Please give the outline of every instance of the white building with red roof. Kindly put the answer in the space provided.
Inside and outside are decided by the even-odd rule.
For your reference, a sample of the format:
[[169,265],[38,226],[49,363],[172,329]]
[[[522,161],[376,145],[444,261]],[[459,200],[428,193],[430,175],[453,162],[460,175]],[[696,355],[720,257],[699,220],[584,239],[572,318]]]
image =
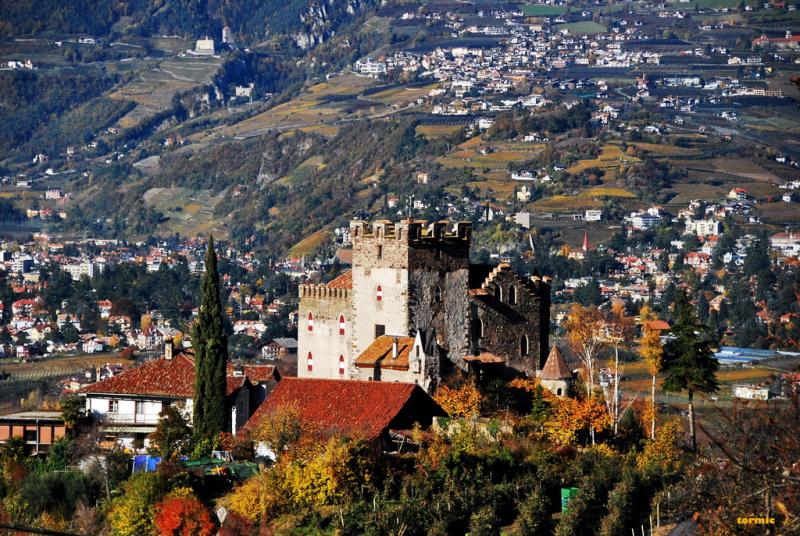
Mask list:
[[[180,408],[191,423],[195,385],[195,363],[192,355],[187,353],[174,353],[168,345],[164,357],[146,362],[136,367],[81,389],[79,393],[86,397],[86,411],[100,423],[101,430],[126,448],[132,448],[137,444],[147,446],[147,436],[154,431],[164,407],[173,406]],[[251,416],[252,412],[264,398],[269,387],[273,387],[279,377],[273,367],[249,366],[240,369],[230,366],[228,370],[226,397],[226,404],[229,417],[229,431],[235,435]],[[254,380],[248,379],[252,373]]]

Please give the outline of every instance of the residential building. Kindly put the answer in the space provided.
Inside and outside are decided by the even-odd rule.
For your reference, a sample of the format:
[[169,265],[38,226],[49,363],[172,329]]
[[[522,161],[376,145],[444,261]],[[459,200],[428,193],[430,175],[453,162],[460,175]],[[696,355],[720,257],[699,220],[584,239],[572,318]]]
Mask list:
[[75,264],[66,264],[61,266],[62,270],[70,274],[70,275],[74,281],[78,281],[83,277],[93,278],[98,271],[97,265],[91,261],[85,260]]
[[262,358],[270,360],[279,359],[285,359],[297,355],[298,344],[296,339],[292,338],[275,338],[262,348]]
[[587,209],[585,212],[584,218],[586,222],[598,222],[602,220],[603,211],[598,209]]
[[7,442],[10,438],[20,438],[24,440],[26,453],[33,455],[46,453],[55,441],[65,437],[67,428],[60,411],[24,411],[0,416],[0,444]]
[[[179,408],[191,423],[195,385],[195,364],[193,356],[188,353],[173,353],[171,345],[166,345],[163,358],[152,360],[114,376],[82,388],[79,393],[86,398],[86,411],[98,420],[102,432],[108,437],[128,448],[148,445],[147,435],[154,431],[164,408],[171,405]],[[252,384],[245,374],[236,374],[234,369],[229,369],[226,392],[226,407],[229,431],[235,435],[251,415],[250,399]]]
[[722,230],[722,226],[720,222],[713,219],[702,219],[698,220],[692,219],[687,219],[685,222],[685,230],[684,234],[693,234],[699,237],[714,236],[718,236]]

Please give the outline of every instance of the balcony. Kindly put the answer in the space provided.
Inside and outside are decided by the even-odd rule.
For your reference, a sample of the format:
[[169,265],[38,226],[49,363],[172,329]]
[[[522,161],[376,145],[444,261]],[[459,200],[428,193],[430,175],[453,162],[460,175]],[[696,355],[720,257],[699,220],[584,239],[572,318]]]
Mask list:
[[106,424],[119,425],[134,425],[138,424],[147,425],[154,425],[159,423],[159,415],[145,414],[126,414],[109,412],[102,416],[101,421]]

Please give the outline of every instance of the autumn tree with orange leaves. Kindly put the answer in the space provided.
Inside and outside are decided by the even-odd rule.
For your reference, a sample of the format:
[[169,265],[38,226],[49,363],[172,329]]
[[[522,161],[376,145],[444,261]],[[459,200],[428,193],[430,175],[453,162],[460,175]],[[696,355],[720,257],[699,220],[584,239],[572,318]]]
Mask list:
[[587,431],[593,436],[606,429],[612,424],[612,420],[603,403],[595,397],[575,398],[557,396],[547,389],[542,389],[538,380],[532,379],[515,379],[509,383],[509,387],[522,390],[542,397],[547,406],[547,410],[544,417],[543,429],[546,436],[555,442],[564,446],[576,444],[580,432]]
[[479,415],[482,396],[480,392],[472,382],[467,382],[459,388],[451,388],[443,385],[438,388],[434,399],[442,408],[449,415],[453,417],[465,418],[476,417]]
[[611,418],[604,404],[596,398],[592,397],[581,399],[556,397],[552,394],[550,400],[551,404],[550,415],[544,425],[545,434],[552,440],[562,445],[572,445],[577,441],[579,432],[588,430],[593,444],[595,433],[599,433],[611,426]]
[[178,488],[171,493],[163,500],[156,505],[156,511],[155,524],[161,536],[210,536],[215,533],[216,528],[206,507],[195,497],[189,488]]

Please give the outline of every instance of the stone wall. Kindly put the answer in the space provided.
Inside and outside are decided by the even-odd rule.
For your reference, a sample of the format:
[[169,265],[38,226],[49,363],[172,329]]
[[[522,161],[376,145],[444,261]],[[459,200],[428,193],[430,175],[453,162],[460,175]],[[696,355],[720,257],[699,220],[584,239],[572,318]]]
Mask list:
[[444,356],[458,366],[464,368],[463,356],[467,353],[469,345],[469,323],[470,317],[468,283],[468,269],[464,268],[449,272],[439,272],[428,270],[416,270],[411,273],[410,284],[410,293],[412,297],[410,301],[411,319],[412,326],[425,332],[435,331],[437,343],[445,351]]
[[[471,301],[473,344],[481,351],[492,353],[506,358],[508,367],[531,376],[543,366],[547,353],[549,330],[549,300],[550,288],[547,283],[529,281],[516,276],[509,268],[496,271],[485,289],[486,295],[475,296]],[[527,338],[527,352],[523,350],[522,338]],[[483,332],[481,337],[476,333],[479,329]]]

